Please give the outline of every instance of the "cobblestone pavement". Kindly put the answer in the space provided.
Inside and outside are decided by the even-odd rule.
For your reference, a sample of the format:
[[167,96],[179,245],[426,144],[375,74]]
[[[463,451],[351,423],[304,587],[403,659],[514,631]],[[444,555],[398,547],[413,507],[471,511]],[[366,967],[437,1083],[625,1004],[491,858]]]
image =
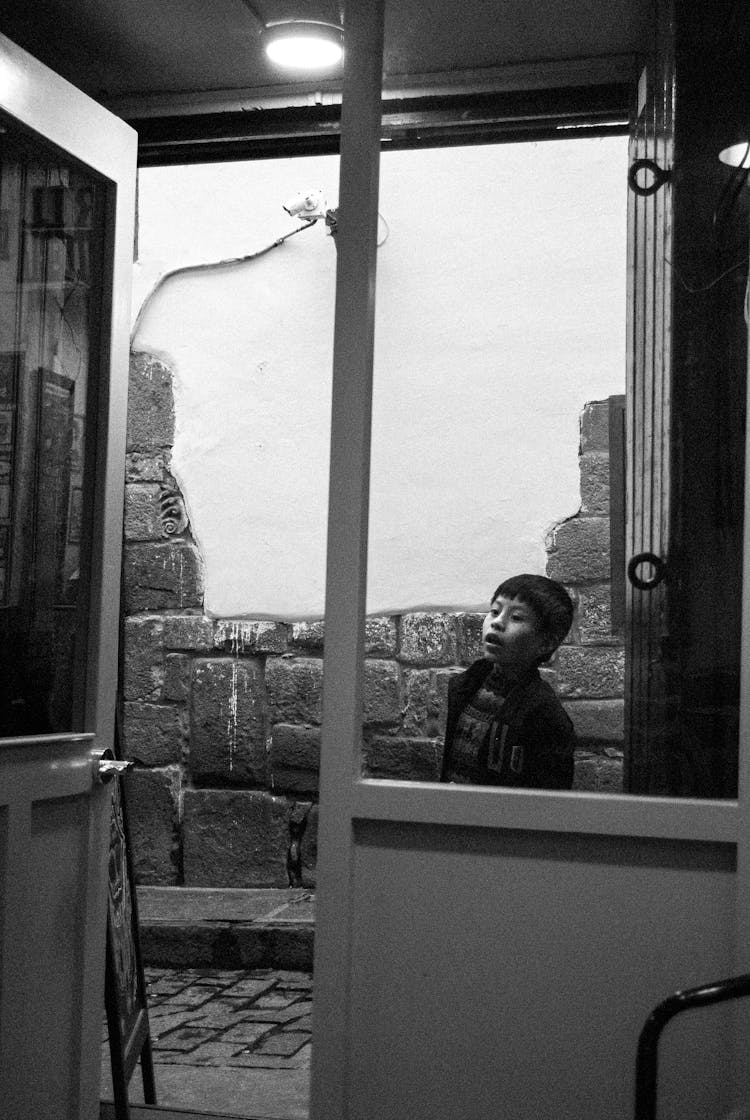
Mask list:
[[249,971],[146,969],[150,1026],[155,1063],[240,1066],[247,1068],[302,1068],[309,1065],[311,1045],[312,978],[309,974],[261,969]]
[[[311,1050],[312,975],[308,973],[261,969],[235,971],[195,968],[177,970],[145,968],[158,1102],[174,1107],[205,1107],[208,1100],[215,1111],[228,1111],[242,1115],[295,1116],[306,1114]],[[103,1049],[103,1099],[111,1099],[108,1043]],[[136,1071],[131,1081],[130,1100],[142,1101],[140,1071]]]

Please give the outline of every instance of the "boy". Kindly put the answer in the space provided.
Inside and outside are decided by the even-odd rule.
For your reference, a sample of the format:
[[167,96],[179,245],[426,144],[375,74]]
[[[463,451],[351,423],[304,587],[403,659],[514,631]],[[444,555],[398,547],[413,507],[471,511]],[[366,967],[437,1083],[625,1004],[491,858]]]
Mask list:
[[538,666],[549,659],[571,629],[574,607],[568,594],[561,584],[542,576],[525,574],[506,579],[496,590],[482,628],[483,657],[449,681],[445,744],[441,781],[528,788],[571,789],[576,741],[571,721],[551,687],[539,675]]

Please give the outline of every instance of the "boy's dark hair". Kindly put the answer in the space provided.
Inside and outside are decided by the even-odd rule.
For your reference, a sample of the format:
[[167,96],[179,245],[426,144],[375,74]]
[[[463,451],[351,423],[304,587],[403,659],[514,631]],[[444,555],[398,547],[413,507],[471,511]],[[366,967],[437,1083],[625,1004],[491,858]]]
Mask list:
[[521,574],[509,578],[502,582],[493,594],[491,603],[501,596],[510,599],[519,599],[534,611],[543,633],[554,643],[550,654],[561,644],[571,627],[574,613],[574,605],[569,594],[561,584],[544,576],[529,574]]

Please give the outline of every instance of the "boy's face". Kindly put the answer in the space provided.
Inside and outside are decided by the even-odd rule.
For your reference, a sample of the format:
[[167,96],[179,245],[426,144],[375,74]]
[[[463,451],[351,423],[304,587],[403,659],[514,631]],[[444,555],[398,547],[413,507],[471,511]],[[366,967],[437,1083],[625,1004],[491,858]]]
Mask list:
[[533,609],[518,599],[499,597],[492,604],[484,620],[482,631],[484,657],[501,668],[523,670],[529,669],[550,654],[552,644],[549,638],[541,632],[540,624]]

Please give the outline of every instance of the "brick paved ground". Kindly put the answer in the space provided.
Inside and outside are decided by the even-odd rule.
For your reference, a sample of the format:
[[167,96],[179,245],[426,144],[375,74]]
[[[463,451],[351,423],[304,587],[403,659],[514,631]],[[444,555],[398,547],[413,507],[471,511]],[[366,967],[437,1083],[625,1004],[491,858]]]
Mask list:
[[248,972],[199,969],[180,970],[146,969],[149,995],[149,1013],[155,1062],[237,1066],[261,1068],[300,1068],[310,1060],[312,978],[309,974],[261,969]]
[[[160,968],[145,968],[158,1103],[175,1107],[205,1107],[207,1098],[215,1111],[237,1110],[236,1115],[299,1116],[306,1114],[311,1046],[312,975],[308,973],[261,969],[237,971],[195,968],[175,970]],[[108,1043],[103,1049],[103,1099],[111,1099]],[[140,1074],[136,1071],[131,1083],[131,1100],[141,1101]]]

